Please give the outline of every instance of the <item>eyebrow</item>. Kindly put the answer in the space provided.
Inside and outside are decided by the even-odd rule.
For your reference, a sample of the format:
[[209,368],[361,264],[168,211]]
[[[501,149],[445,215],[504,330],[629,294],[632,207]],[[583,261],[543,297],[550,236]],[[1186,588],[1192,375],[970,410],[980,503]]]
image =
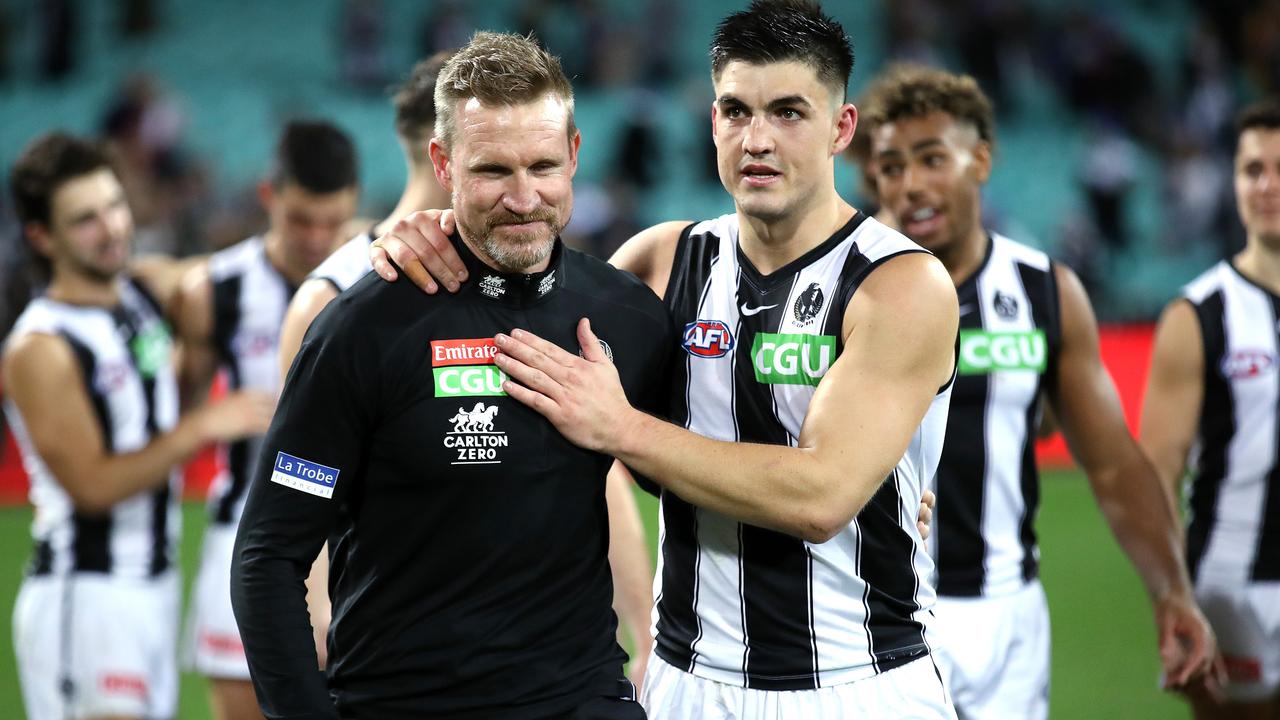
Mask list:
[[[769,101],[766,105],[766,109],[775,109],[780,107],[800,105],[807,107],[812,107],[812,103],[806,98],[800,95],[789,95]],[[717,104],[722,106],[733,105],[747,106],[744,102],[735,96],[729,94],[725,94],[717,98]]]

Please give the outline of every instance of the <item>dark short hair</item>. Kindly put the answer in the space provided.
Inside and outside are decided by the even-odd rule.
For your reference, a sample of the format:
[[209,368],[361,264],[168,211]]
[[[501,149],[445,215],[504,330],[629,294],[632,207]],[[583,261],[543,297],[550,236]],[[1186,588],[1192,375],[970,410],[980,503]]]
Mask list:
[[726,65],[733,61],[761,64],[788,61],[798,61],[814,69],[820,81],[838,91],[843,101],[854,64],[854,55],[851,42],[841,25],[823,12],[817,3],[806,0],[755,0],[748,9],[730,15],[720,22],[712,39],[710,50],[713,79],[718,79]]
[[1275,98],[1254,103],[1244,108],[1237,114],[1235,122],[1236,136],[1237,140],[1246,131],[1252,129],[1280,130],[1280,103]]
[[395,110],[395,129],[400,138],[410,146],[413,158],[417,163],[429,157],[425,147],[434,132],[436,116],[434,94],[437,78],[444,64],[455,51],[449,50],[439,52],[415,64],[409,75],[396,91],[392,99]]
[[349,135],[327,121],[298,120],[287,123],[278,143],[271,178],[272,183],[278,188],[293,183],[312,194],[326,194],[356,186],[358,182],[358,165],[356,152]]
[[870,133],[882,125],[904,119],[920,118],[936,112],[946,113],[957,121],[972,125],[981,140],[994,147],[994,113],[992,104],[974,78],[920,65],[910,64],[894,64],[874,80],[859,103],[860,117]]
[[53,132],[36,138],[22,151],[11,170],[9,180],[17,217],[21,223],[37,222],[47,225],[51,222],[53,196],[60,187],[68,181],[111,166],[106,154],[97,144],[64,132]]

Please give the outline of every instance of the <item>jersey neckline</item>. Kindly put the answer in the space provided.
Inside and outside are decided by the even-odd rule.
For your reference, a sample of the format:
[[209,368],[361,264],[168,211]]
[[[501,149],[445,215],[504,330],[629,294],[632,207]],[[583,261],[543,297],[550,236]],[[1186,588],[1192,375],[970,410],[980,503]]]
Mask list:
[[1235,265],[1234,258],[1227,258],[1222,261],[1235,275],[1248,284],[1254,287],[1264,293],[1275,301],[1280,302],[1280,295],[1246,274]]
[[969,286],[976,283],[978,278],[982,275],[989,265],[994,252],[995,239],[991,231],[987,230],[985,233],[987,241],[983,259],[974,271],[956,286],[957,293],[958,295]]
[[[741,270],[754,284],[760,287],[768,286],[789,278],[801,269],[832,250],[852,234],[868,217],[856,209],[852,217],[820,244],[776,270],[766,275],[761,273],[746,255],[741,246],[740,237],[735,239],[735,250]],[[742,232],[740,222],[738,232]]]
[[491,267],[478,258],[456,232],[453,238],[453,246],[466,266],[469,277],[467,284],[473,287],[475,293],[488,300],[513,307],[530,307],[554,295],[564,284],[563,260],[564,254],[562,241],[557,235],[547,268],[538,273],[505,273]]

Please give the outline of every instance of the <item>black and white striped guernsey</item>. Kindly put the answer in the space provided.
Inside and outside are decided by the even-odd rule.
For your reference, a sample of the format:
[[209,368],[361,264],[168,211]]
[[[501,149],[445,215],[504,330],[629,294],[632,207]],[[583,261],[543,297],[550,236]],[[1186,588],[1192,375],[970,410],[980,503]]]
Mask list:
[[1184,288],[1184,295],[1194,308],[1203,340],[1204,394],[1196,441],[1189,463],[1192,470],[1187,537],[1187,561],[1195,581],[1240,586],[1248,582],[1280,581],[1280,354],[1280,297],[1246,278],[1229,262],[1223,260]]
[[[59,336],[67,342],[75,356],[108,453],[121,454],[139,450],[177,423],[178,409],[176,381],[171,362],[172,336],[154,299],[132,279],[120,281],[120,304],[113,308],[71,305],[40,296],[32,301],[20,316],[7,341],[35,333]],[[103,573],[130,579],[155,577],[172,567],[180,525],[179,498],[182,478],[176,470],[170,473],[168,483],[120,501],[103,515],[77,512],[68,495],[40,457],[16,407],[7,399],[4,405],[31,484],[29,496],[36,512],[32,526],[35,550],[30,572],[34,575],[65,575],[72,572]]]
[[937,593],[950,597],[1000,596],[1015,592],[1038,576],[1038,551],[1034,523],[1039,501],[1039,480],[1034,448],[1045,380],[1053,378],[1060,339],[1058,292],[1051,261],[1045,254],[992,232],[981,267],[957,288],[960,311],[960,353],[938,481],[938,501],[933,539],[938,570]]
[[[929,580],[934,568],[915,528],[919,499],[934,475],[941,450],[950,386],[939,392],[900,463],[859,516],[828,543],[814,544],[691,506],[669,492],[661,495],[661,554],[656,585],[656,653],[668,663],[702,677],[757,689],[796,690],[828,686],[867,677],[927,655],[926,630],[935,596]],[[680,239],[665,300],[682,333],[682,361],[673,362],[672,420],[700,434],[722,440],[795,445],[815,387],[842,350],[842,318],[848,303],[865,277],[889,257],[924,250],[873,219],[858,214],[822,244],[776,272],[763,277],[740,252],[736,214],[689,226]]]
[[339,293],[343,292],[353,285],[366,274],[372,270],[372,264],[369,255],[370,246],[375,239],[371,230],[352,237],[331,254],[309,274],[308,279],[323,279],[332,284]]
[[[213,342],[220,364],[228,372],[228,385],[231,390],[252,389],[275,395],[280,391],[279,338],[285,312],[295,290],[267,258],[264,238],[255,236],[213,254],[209,261],[209,273],[213,288],[214,308]],[[226,446],[226,472],[218,476],[210,488],[209,503],[211,521],[218,524],[238,524],[245,492],[261,441],[261,436],[232,442]]]

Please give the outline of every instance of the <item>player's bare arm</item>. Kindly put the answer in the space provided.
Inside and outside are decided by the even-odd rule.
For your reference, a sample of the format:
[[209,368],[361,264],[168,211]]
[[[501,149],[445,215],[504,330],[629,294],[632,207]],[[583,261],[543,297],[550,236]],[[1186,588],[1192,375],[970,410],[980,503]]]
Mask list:
[[1138,447],[1127,429],[1117,392],[1101,361],[1096,320],[1082,285],[1073,272],[1059,265],[1055,267],[1062,318],[1062,343],[1056,380],[1049,393],[1055,412],[1073,454],[1087,474],[1101,510],[1118,541],[1139,572],[1155,607],[1162,659],[1168,684],[1178,687],[1210,670],[1217,650],[1214,636],[1195,602],[1183,558],[1178,522],[1167,501],[1153,467]]
[[516,381],[503,384],[508,393],[546,416],[563,435],[580,446],[611,454],[689,502],[744,521],[821,543],[831,538],[859,512],[899,461],[937,392],[951,378],[958,313],[955,291],[942,265],[929,255],[911,254],[890,260],[867,279],[844,312],[844,350],[816,389],[796,448],[712,440],[634,410],[621,392],[614,369],[602,355],[586,321],[580,324],[579,337],[585,358],[579,358],[522,330],[498,337],[500,367]]
[[614,581],[614,608],[621,621],[620,630],[625,630],[630,638],[632,651],[629,676],[636,687],[642,686],[645,667],[652,649],[653,640],[649,633],[653,583],[652,564],[645,532],[633,491],[634,480],[624,466],[615,462],[606,479],[606,501],[609,519],[609,561]]
[[238,394],[183,417],[172,431],[159,436],[141,450],[116,455],[109,452],[81,376],[81,370],[69,345],[60,337],[35,333],[16,340],[7,350],[2,361],[3,381],[26,425],[36,449],[78,509],[87,512],[104,512],[125,498],[163,484],[173,466],[187,458],[206,442],[229,440],[264,431],[270,421],[272,402],[257,395]]
[[1174,513],[1179,505],[1180,484],[1197,430],[1204,394],[1204,361],[1199,324],[1192,305],[1182,299],[1170,304],[1163,313],[1156,328],[1141,422],[1140,444],[1155,466]]
[[189,271],[207,262],[209,255],[195,255],[184,258],[177,258],[160,254],[150,254],[133,259],[129,265],[129,272],[143,283],[166,312],[171,312],[173,301]]
[[189,269],[176,290],[171,313],[178,344],[178,378],[181,402],[184,408],[196,407],[206,399],[219,362],[213,342],[213,288],[206,261]]
[[301,284],[291,300],[286,311],[280,333],[279,346],[279,359],[281,383],[286,377],[305,335],[315,318],[338,294],[337,289],[328,280],[313,278],[307,280]]

